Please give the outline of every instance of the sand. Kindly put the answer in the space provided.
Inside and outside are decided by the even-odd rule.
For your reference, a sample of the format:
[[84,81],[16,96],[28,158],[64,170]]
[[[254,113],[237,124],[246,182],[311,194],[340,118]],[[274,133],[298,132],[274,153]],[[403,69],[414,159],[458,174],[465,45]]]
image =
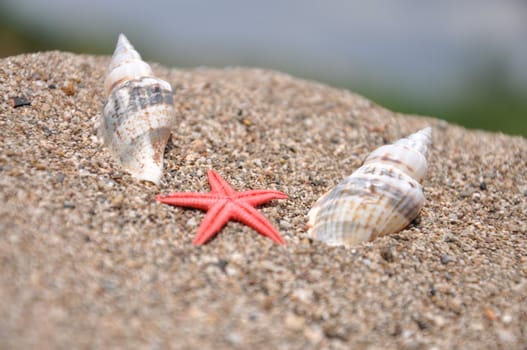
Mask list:
[[[165,152],[165,172],[160,186],[137,181],[121,171],[98,141],[94,128],[103,105],[102,82],[110,58],[47,52],[0,59],[0,300],[0,349],[166,349],[398,349],[527,349],[527,139],[494,133],[471,131],[437,119],[395,114],[356,94],[268,70],[239,68],[179,70],[153,65],[154,71],[174,86],[178,122]],[[429,125],[433,127],[433,143],[424,187],[427,201],[418,219],[404,231],[347,249],[309,240],[305,228],[307,211],[318,197],[359,167],[365,156],[377,147]],[[288,193],[290,200],[275,200],[258,208],[288,241],[283,247],[236,222],[230,222],[211,243],[197,248],[190,243],[205,212],[155,203],[154,195],[176,191],[208,192],[206,170],[215,169],[238,190],[271,188]]]

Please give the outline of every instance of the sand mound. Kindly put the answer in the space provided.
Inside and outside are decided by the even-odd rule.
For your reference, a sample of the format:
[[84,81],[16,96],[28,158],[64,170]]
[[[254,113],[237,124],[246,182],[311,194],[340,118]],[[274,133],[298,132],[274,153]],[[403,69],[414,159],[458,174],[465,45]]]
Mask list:
[[[97,142],[94,126],[103,105],[102,82],[109,58],[50,52],[0,59],[0,312],[0,348],[234,348],[245,349],[368,348],[523,348],[527,342],[527,139],[466,130],[435,119],[397,115],[353,93],[259,69],[202,69],[185,71],[154,66],[155,73],[173,84],[179,121],[165,152],[165,173],[160,186],[135,181],[116,167],[106,150]],[[349,249],[328,247],[305,237],[306,214],[315,200],[356,168],[370,151],[428,125],[434,127],[429,173],[424,183],[427,202],[418,220],[403,232]],[[239,223],[229,223],[214,240],[202,248],[190,245],[204,212],[162,205],[153,199],[156,194],[177,191],[208,192],[207,169],[215,169],[238,190],[272,188],[288,193],[291,199],[270,202],[258,209],[276,226],[289,244],[281,247]]]

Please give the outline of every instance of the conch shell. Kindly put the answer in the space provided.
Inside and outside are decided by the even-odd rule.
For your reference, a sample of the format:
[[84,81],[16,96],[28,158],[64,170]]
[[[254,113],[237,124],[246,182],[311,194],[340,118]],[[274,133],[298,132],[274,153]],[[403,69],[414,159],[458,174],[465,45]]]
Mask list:
[[175,122],[175,114],[172,91],[169,83],[154,76],[151,68],[140,56],[124,35],[120,34],[107,74],[104,84],[105,95],[107,99],[104,106],[99,130],[99,134],[113,156],[120,164],[122,168],[139,180],[144,180],[159,184],[163,169],[163,160],[164,150],[170,136],[171,129]]
[[393,144],[383,146],[370,153],[361,167],[318,200],[308,214],[308,234],[311,238],[322,241],[330,245],[339,245],[350,246],[402,230],[416,217],[423,206],[425,200],[421,184],[427,170],[427,159],[428,149],[431,142],[431,128],[427,127],[405,138],[399,140]]

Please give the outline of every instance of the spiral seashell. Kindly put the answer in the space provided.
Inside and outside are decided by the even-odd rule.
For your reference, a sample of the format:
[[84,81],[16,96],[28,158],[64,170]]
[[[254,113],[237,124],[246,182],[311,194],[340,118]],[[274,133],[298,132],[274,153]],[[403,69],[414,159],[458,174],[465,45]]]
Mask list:
[[407,226],[418,214],[424,203],[424,196],[421,184],[427,170],[427,159],[428,149],[431,142],[431,128],[427,127],[405,138],[399,140],[393,144],[383,146],[373,151],[366,159],[361,167],[342,181],[334,188],[319,199],[308,213],[308,234],[311,238],[323,241],[330,245],[339,245],[350,246],[388,234],[398,232]]
[[145,62],[123,34],[120,34],[108,71],[104,84],[105,95],[107,99],[104,106],[99,130],[99,134],[115,159],[119,162],[121,166],[135,178],[152,182],[158,185],[162,175],[164,150],[170,136],[171,129],[175,121],[175,113],[171,86],[168,82],[154,77],[150,66]]

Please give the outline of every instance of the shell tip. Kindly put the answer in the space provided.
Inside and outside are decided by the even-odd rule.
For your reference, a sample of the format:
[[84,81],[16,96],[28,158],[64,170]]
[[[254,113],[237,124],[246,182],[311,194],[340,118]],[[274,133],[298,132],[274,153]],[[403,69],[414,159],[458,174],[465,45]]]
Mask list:
[[135,52],[135,49],[128,39],[127,38],[123,33],[120,33],[117,41],[115,52],[123,51],[123,52],[127,51],[131,51],[134,50]]
[[117,44],[110,63],[104,85],[105,96],[109,96],[112,90],[117,86],[121,85],[126,81],[138,78],[138,77],[151,76],[152,72],[151,68],[147,63],[142,60],[140,55],[130,42],[128,40],[125,35],[121,33],[119,35]]
[[424,153],[425,157],[428,155],[428,150],[432,141],[432,127],[428,126],[419,131],[424,137],[424,144],[426,145]]
[[129,41],[126,36],[122,33],[120,33],[118,37],[117,46],[131,46],[130,42]]
[[431,138],[432,134],[432,127],[430,126],[423,128],[420,132],[427,136],[429,138]]
[[405,144],[409,147],[414,149],[419,152],[427,158],[429,147],[431,143],[432,129],[431,127],[426,127],[410,135],[405,138],[399,140],[394,144]]

